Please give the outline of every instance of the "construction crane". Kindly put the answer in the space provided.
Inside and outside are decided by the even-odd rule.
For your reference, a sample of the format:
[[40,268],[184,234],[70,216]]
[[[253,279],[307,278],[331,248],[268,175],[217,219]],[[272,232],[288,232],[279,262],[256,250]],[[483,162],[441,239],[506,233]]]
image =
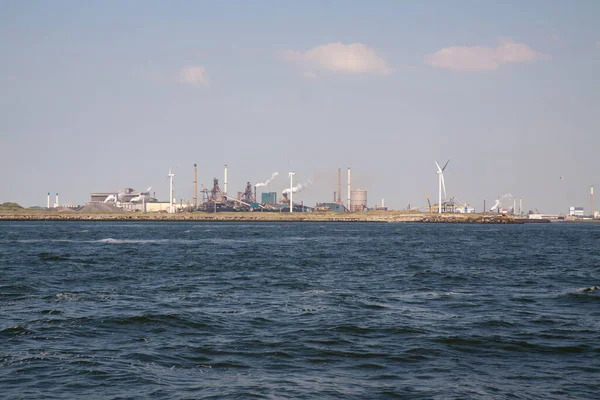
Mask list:
[[433,209],[430,201],[430,198],[427,191],[426,192],[426,196],[429,206],[429,210],[431,215],[433,213]]

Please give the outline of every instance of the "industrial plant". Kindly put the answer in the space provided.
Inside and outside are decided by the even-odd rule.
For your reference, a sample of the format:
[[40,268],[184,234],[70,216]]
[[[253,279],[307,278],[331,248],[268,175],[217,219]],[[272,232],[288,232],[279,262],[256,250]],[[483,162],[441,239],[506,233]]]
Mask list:
[[[264,212],[293,213],[320,212],[357,213],[365,211],[388,211],[383,197],[380,204],[369,206],[367,189],[352,187],[352,171],[348,167],[345,190],[346,200],[342,201],[342,168],[337,168],[337,187],[332,187],[333,197],[331,201],[318,202],[313,206],[305,205],[303,201],[293,201],[295,196],[313,184],[311,180],[295,182],[296,172],[288,172],[289,183],[285,189],[278,191],[272,190],[272,182],[280,176],[279,172],[273,172],[268,179],[255,183],[248,180],[243,186],[230,191],[228,179],[228,165],[224,166],[222,180],[214,176],[210,185],[199,187],[197,164],[193,163],[192,201],[176,197],[175,188],[175,175],[170,167],[166,176],[169,182],[169,200],[159,200],[151,186],[143,191],[128,188],[111,191],[89,193],[89,200],[85,206],[60,205],[58,192],[53,203],[51,203],[51,193],[47,192],[47,209],[59,210],[77,210],[93,212],[114,212],[118,211],[175,213],[182,212],[204,212],[208,213],[227,212]],[[583,219],[600,218],[594,207],[594,189],[590,186],[590,214],[586,213],[582,206],[571,206],[564,214],[552,215],[540,213],[537,209],[526,211],[523,206],[523,198],[518,199],[510,193],[499,195],[492,206],[488,208],[484,199],[482,211],[487,214],[495,214],[532,219]],[[475,207],[454,197],[447,196],[445,173],[451,160],[447,160],[442,166],[435,160],[438,187],[437,202],[432,203],[432,199],[425,193],[426,205],[414,207],[409,204],[405,211],[410,212],[437,214],[467,214],[476,212]]]

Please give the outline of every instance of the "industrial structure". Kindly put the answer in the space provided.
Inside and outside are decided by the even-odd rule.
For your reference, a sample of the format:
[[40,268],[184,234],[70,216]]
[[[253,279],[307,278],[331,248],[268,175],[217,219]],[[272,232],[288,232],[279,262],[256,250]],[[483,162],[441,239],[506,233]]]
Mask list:
[[349,208],[350,212],[356,212],[365,211],[367,208],[367,191],[360,189],[352,189],[350,196],[350,203]]
[[572,205],[569,209],[569,216],[580,217],[584,217],[585,214],[584,209],[583,207],[573,206]]
[[261,202],[264,204],[277,204],[277,192],[267,192],[261,194]]
[[595,217],[594,202],[594,188],[592,185],[590,188],[590,215],[593,219]]

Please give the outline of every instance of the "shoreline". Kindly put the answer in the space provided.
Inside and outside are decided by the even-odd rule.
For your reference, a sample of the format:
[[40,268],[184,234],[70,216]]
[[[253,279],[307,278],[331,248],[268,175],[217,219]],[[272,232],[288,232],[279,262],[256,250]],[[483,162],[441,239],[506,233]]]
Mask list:
[[525,223],[513,217],[481,214],[437,214],[402,212],[366,212],[350,214],[330,213],[273,213],[251,212],[235,212],[211,213],[197,212],[172,214],[156,213],[89,213],[83,214],[74,211],[68,212],[54,212],[40,211],[32,212],[24,211],[0,212],[0,221],[141,221],[158,222],[162,221],[171,222],[184,221],[207,222],[353,222],[386,222],[409,223],[451,223],[474,224],[520,224]]

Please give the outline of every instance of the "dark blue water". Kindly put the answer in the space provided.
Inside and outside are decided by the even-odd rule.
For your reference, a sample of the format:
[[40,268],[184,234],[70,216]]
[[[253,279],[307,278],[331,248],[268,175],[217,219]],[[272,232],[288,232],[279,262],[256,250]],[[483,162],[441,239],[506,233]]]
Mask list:
[[166,223],[0,222],[0,398],[389,398],[552,399],[600,397],[600,290],[587,292],[581,289],[600,285],[600,224],[497,226],[409,224],[279,223]]

